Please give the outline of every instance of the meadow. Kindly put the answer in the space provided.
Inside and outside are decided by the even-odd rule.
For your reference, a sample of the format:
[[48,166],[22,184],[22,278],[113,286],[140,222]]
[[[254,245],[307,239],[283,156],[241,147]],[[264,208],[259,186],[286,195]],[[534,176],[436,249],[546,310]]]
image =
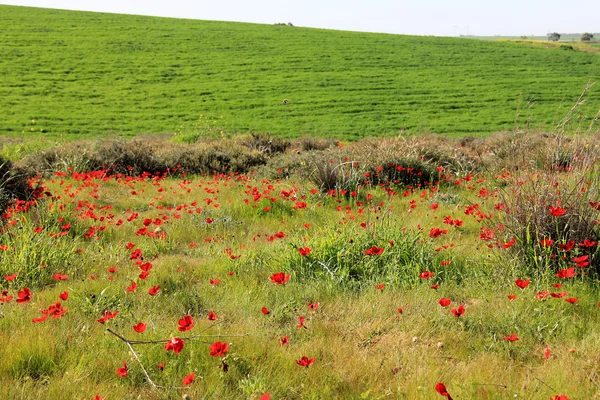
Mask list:
[[[189,175],[181,159],[174,165],[151,162],[168,159],[168,147],[180,154],[182,145],[164,141],[91,142],[61,146],[16,162],[4,175],[16,178],[31,167],[39,173],[27,181],[34,190],[30,199],[9,203],[3,212],[0,245],[0,396],[12,399],[160,399],[167,398],[210,399],[451,399],[591,399],[600,395],[600,314],[598,231],[600,191],[597,174],[600,145],[596,136],[570,137],[522,132],[458,141],[436,137],[372,139],[351,143],[321,141],[281,142],[276,150],[273,140],[240,137],[185,145],[190,153],[214,159],[229,152],[239,154],[205,173],[199,166]],[[111,148],[116,157],[97,170],[95,153],[108,157]],[[264,165],[250,165],[250,154],[268,159]]]
[[[238,133],[259,132],[288,137],[313,136],[355,140],[362,137],[393,136],[399,133],[439,133],[455,137],[526,128],[550,131],[560,122],[588,82],[600,79],[600,58],[577,47],[533,46],[516,43],[454,38],[424,37],[322,30],[280,25],[263,25],[65,11],[0,5],[0,110],[0,135],[16,137],[31,133],[60,140],[112,135],[131,136],[142,134],[186,132],[191,129]],[[580,108],[582,119],[573,119],[572,131],[582,123],[588,125],[600,97],[598,90],[592,90],[589,101]]]

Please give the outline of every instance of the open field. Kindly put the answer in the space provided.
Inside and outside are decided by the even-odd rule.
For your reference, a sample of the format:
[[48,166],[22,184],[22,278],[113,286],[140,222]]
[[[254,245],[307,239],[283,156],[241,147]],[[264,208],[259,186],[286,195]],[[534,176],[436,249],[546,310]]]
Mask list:
[[[530,47],[512,43],[450,38],[404,36],[310,29],[288,26],[214,22],[0,6],[0,77],[0,134],[7,135],[36,132],[63,139],[114,134],[129,136],[148,133],[175,132],[193,129],[235,133],[253,131],[293,137],[304,135],[353,139],[361,137],[431,132],[457,136],[474,135],[524,127],[549,130],[567,113],[588,81],[600,79],[600,56],[581,51]],[[587,125],[600,100],[599,90],[591,91],[589,101],[579,109]],[[580,121],[574,118],[573,130]]]
[[[43,173],[35,201],[15,203],[3,213],[0,240],[0,396],[12,399],[176,399],[187,393],[191,399],[442,399],[446,389],[454,399],[559,399],[599,398],[600,394],[600,312],[598,230],[600,190],[598,183],[599,139],[519,133],[457,143],[437,137],[362,141],[352,144],[322,142],[319,150],[298,150],[299,143],[268,149],[255,138],[187,144],[187,158],[173,161],[180,169],[166,171],[169,147],[178,145],[159,141],[71,144],[21,160],[17,166]],[[203,173],[190,159],[224,157],[229,153],[242,154],[222,165],[212,163],[213,173]],[[267,164],[249,168],[261,153]],[[108,164],[96,171],[96,153]],[[186,175],[180,168],[195,168],[197,175]]]

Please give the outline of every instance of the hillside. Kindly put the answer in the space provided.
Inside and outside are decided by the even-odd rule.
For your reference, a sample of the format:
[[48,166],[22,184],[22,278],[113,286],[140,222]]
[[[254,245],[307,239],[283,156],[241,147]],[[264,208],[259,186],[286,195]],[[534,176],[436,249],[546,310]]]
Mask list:
[[[200,125],[230,132],[263,131],[292,137],[302,135],[354,138],[370,135],[393,135],[402,130],[412,133],[433,132],[455,135],[482,134],[527,125],[548,130],[568,112],[589,80],[600,80],[600,56],[562,48],[545,49],[509,43],[450,38],[405,36],[311,29],[285,26],[175,19],[5,6],[0,6],[0,135],[11,135],[34,131],[55,137],[92,136],[116,133],[128,136],[144,133],[174,132],[203,118]],[[581,113],[592,118],[600,105],[600,88],[594,88]]]

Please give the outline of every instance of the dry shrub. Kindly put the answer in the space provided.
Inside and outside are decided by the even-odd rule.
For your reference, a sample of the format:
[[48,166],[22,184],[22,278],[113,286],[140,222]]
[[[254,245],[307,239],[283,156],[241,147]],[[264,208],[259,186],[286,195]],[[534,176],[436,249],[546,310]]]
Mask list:
[[[591,138],[568,139],[557,135],[548,139],[544,146],[531,153],[515,152],[514,156],[520,159],[527,153],[531,162],[522,164],[520,169],[512,171],[512,184],[502,191],[500,197],[507,210],[502,215],[503,231],[502,235],[505,242],[515,237],[515,243],[510,249],[524,264],[540,272],[550,269],[554,270],[573,266],[572,258],[576,256],[588,255],[591,263],[590,271],[599,272],[598,246],[587,246],[583,243],[597,242],[600,238],[598,223],[600,212],[597,203],[600,199],[600,180],[599,147]],[[566,213],[560,216],[551,215],[551,207],[565,209]]]
[[126,140],[117,139],[110,141],[90,141],[69,143],[31,155],[22,160],[21,165],[31,174],[48,174],[58,170],[83,172],[103,169],[114,174],[139,175],[143,173],[158,174],[184,172],[194,174],[223,173],[233,172],[244,173],[255,167],[266,164],[268,158],[262,153],[227,139],[202,141],[194,144],[174,143],[163,140]]
[[237,142],[242,145],[247,147],[248,149],[271,155],[287,152],[285,151],[290,148],[291,144],[289,140],[277,137],[273,137],[267,133],[252,133],[248,136],[244,136],[238,139]]
[[328,149],[332,147],[337,143],[335,140],[331,139],[314,138],[306,137],[307,138],[302,138],[297,141],[297,150],[303,152],[319,150],[324,150]]
[[464,142],[465,147],[479,158],[483,167],[492,174],[501,174],[505,172],[509,172],[534,169],[543,170],[558,168],[567,169],[571,162],[578,158],[581,151],[581,146],[596,146],[600,141],[595,137],[591,136],[575,138],[557,134],[522,132],[501,132],[486,138],[479,138]]
[[3,214],[9,204],[14,200],[18,199],[23,200],[27,200],[33,192],[28,182],[28,174],[21,169],[14,167],[10,161],[0,157],[0,215]]

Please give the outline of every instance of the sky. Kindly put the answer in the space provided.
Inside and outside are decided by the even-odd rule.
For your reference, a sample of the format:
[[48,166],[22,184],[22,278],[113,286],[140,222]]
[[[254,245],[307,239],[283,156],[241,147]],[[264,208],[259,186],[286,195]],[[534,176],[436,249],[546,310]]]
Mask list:
[[432,0],[424,1],[410,0],[198,0],[194,1],[172,0],[34,0],[6,1],[0,0],[0,4],[145,15],[211,20],[249,22],[271,24],[281,22],[290,22],[297,26],[342,30],[404,34],[446,36],[472,35],[479,36],[520,36],[545,35],[549,32],[569,33],[600,32],[600,0],[579,0],[569,3],[564,0]]

